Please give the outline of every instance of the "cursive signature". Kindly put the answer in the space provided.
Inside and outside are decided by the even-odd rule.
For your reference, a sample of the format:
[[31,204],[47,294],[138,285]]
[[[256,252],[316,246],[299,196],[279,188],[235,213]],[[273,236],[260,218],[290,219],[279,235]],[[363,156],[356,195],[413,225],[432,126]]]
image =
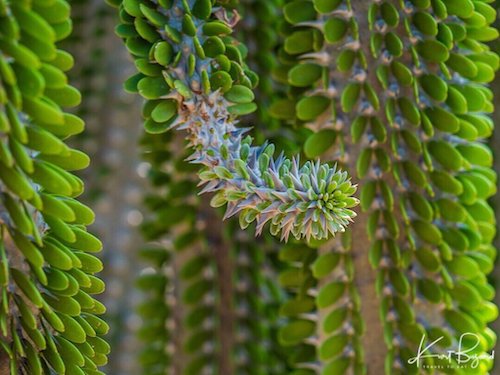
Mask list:
[[[494,359],[495,352],[493,351],[489,354],[474,354],[470,353],[480,344],[479,336],[472,333],[463,333],[460,337],[457,350],[449,350],[442,354],[432,353],[426,354],[431,348],[445,337],[440,337],[429,344],[425,347],[425,335],[423,335],[416,356],[408,359],[408,364],[416,364],[416,366],[420,368],[422,359],[427,358],[436,358],[442,360],[446,360],[450,364],[453,358],[455,358],[458,365],[470,364],[468,365],[472,368],[476,368],[478,366],[481,359]],[[466,337],[471,337],[475,338],[475,342],[472,347],[465,349],[463,346],[463,342]]]

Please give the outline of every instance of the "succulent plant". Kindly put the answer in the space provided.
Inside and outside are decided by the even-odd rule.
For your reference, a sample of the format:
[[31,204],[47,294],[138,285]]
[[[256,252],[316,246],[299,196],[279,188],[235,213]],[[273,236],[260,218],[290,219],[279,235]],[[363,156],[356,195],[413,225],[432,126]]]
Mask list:
[[138,93],[146,99],[159,101],[151,105],[149,117],[145,124],[147,132],[160,133],[172,128],[186,131],[190,146],[196,150],[189,160],[207,167],[199,174],[204,186],[203,192],[216,192],[211,204],[216,207],[227,204],[226,218],[239,213],[242,229],[255,221],[259,234],[267,223],[271,223],[271,232],[286,240],[291,233],[295,238],[325,238],[345,228],[355,214],[350,208],[357,204],[357,199],[352,197],[356,189],[351,183],[347,175],[328,165],[308,162],[301,166],[297,157],[289,161],[283,154],[274,159],[274,145],[251,146],[252,138],[245,135],[248,130],[236,127],[238,116],[251,113],[256,109],[252,88],[258,79],[243,63],[244,46],[231,38],[231,24],[238,22],[238,13],[222,7],[213,7],[211,1],[202,1],[191,4],[180,1],[167,2],[160,4],[129,0],[120,5],[130,19],[122,18],[123,23],[116,31],[126,39],[126,45],[135,58],[139,73],[127,82],[127,89]]
[[[424,370],[407,361],[415,354],[423,335],[432,341],[441,337],[447,342],[440,348],[433,347],[429,351],[441,353],[447,347],[456,347],[461,334],[469,331],[482,339],[478,354],[491,350],[497,338],[487,324],[497,317],[497,307],[490,302],[494,294],[485,277],[492,269],[496,251],[490,244],[495,232],[494,216],[486,201],[495,191],[496,174],[491,170],[492,156],[484,141],[491,133],[493,125],[487,114],[492,111],[491,91],[484,85],[493,79],[499,58],[483,43],[497,37],[497,31],[488,25],[495,19],[495,10],[483,1],[439,1],[377,2],[316,0],[312,1],[288,1],[283,8],[286,38],[279,54],[282,65],[274,75],[291,86],[288,95],[275,102],[270,110],[278,117],[314,130],[303,145],[306,156],[337,160],[359,185],[362,211],[350,231],[331,243],[321,246],[311,268],[317,279],[317,327],[301,321],[288,334],[298,343],[316,341],[316,354],[312,354],[297,367],[311,366],[324,374],[334,374],[367,368],[369,373],[419,373]],[[480,361],[476,373],[488,373],[493,363],[487,359]],[[426,362],[430,370],[441,363]],[[450,374],[461,371],[451,366]],[[358,294],[349,295],[352,287]],[[379,344],[383,336],[386,346]]]
[[[262,241],[257,243],[233,224],[214,228],[213,222],[221,222],[222,216],[196,197],[196,182],[193,178],[198,167],[183,161],[187,156],[177,144],[182,143],[182,134],[177,135],[172,141],[173,133],[169,132],[161,134],[146,134],[141,142],[144,158],[151,166],[148,174],[157,192],[147,196],[146,203],[152,214],[143,225],[145,236],[151,243],[140,252],[151,266],[138,280],[139,287],[145,291],[146,299],[138,308],[144,321],[139,334],[146,346],[139,357],[146,374],[177,372],[195,373],[201,371],[231,373],[250,373],[281,374],[284,364],[275,349],[269,352],[263,349],[256,350],[253,344],[257,342],[270,348],[276,348],[271,342],[274,338],[275,331],[273,320],[277,319],[277,295],[270,299],[273,281],[269,276],[273,272],[263,254],[257,253],[270,246]],[[144,113],[147,117],[157,101],[145,103]],[[252,268],[257,265],[264,268],[261,273]],[[209,250],[217,246],[217,257]],[[256,314],[263,317],[257,321],[251,319]],[[175,281],[176,287],[170,288],[169,283]],[[226,311],[220,316],[217,311]]]
[[[145,374],[291,374],[296,375],[462,373],[490,374],[496,336],[488,324],[498,316],[493,287],[487,283],[497,251],[491,244],[496,231],[494,213],[486,201],[496,192],[496,176],[486,141],[493,131],[491,81],[500,62],[486,43],[497,38],[494,8],[483,0],[241,0],[106,0],[120,10],[117,33],[132,56],[138,72],[124,83],[126,90],[144,98],[145,134],[141,141],[144,170],[153,188],[144,196],[149,212],[141,229],[148,244],[139,252],[150,264],[136,282],[146,297],[138,309],[143,321],[139,334],[145,345],[139,356]],[[105,308],[90,295],[101,292],[104,284],[94,275],[103,265],[91,254],[100,250],[102,244],[85,229],[93,220],[92,211],[75,199],[82,191],[84,183],[70,172],[87,167],[88,157],[64,143],[67,138],[84,130],[82,120],[60,109],[77,105],[81,95],[67,83],[65,72],[72,66],[72,57],[55,46],[70,33],[69,6],[64,0],[0,1],[0,194],[0,373],[99,373],[110,347],[100,338],[108,327],[98,316]],[[440,341],[427,350],[435,355],[476,343],[477,367],[460,366],[456,358],[424,358],[420,364],[412,360],[420,345]],[[308,162],[284,155],[301,149]],[[260,236],[256,241],[247,229],[252,225]],[[249,129],[251,122],[267,124]],[[263,146],[253,146],[254,136]]]
[[[196,149],[190,160],[207,166],[200,174],[205,192],[215,192],[213,206],[228,205],[226,217],[239,213],[242,228],[256,220],[258,233],[270,219],[272,234],[309,240],[307,245],[297,242],[284,246],[279,255],[285,266],[278,278],[284,288],[291,291],[291,299],[283,304],[280,312],[289,320],[279,332],[280,343],[289,349],[289,364],[297,369],[294,374],[340,374],[348,371],[378,373],[417,373],[421,370],[409,361],[422,337],[446,339],[448,346],[456,345],[462,333],[470,332],[481,336],[480,354],[492,349],[496,336],[486,325],[497,316],[497,309],[490,301],[494,296],[485,276],[492,268],[496,250],[490,244],[495,232],[494,217],[485,200],[494,193],[496,176],[491,169],[491,151],[482,143],[492,132],[492,123],[486,115],[492,111],[492,92],[484,85],[493,79],[499,60],[484,43],[497,37],[497,30],[488,26],[495,18],[495,10],[485,2],[468,0],[397,1],[301,0],[285,1],[282,5],[281,47],[276,52],[280,65],[272,71],[277,83],[287,88],[268,110],[277,120],[290,124],[300,133],[302,128],[311,129],[303,150],[306,157],[328,159],[353,176],[360,187],[361,210],[354,225],[328,241],[329,233],[344,231],[356,202],[352,183],[334,167],[307,162],[302,168],[295,159],[273,158],[274,146],[253,147],[244,130],[236,127],[236,117],[254,112],[252,89],[258,80],[245,64],[247,49],[230,35],[239,18],[238,1],[128,1],[119,2],[122,22],[117,31],[135,58],[139,74],[127,81],[127,88],[154,102],[146,113],[146,130],[155,133],[178,127],[188,132],[189,145]],[[330,175],[347,182],[343,197],[340,180],[335,184],[342,208],[340,217],[329,200]],[[486,374],[493,363],[481,359],[477,372]]]
[[76,199],[83,191],[83,181],[71,172],[86,168],[89,162],[88,157],[80,151],[69,147],[65,141],[68,137],[80,133],[84,127],[83,120],[61,109],[77,106],[80,101],[80,93],[69,84],[65,73],[73,66],[73,57],[56,45],[71,33],[70,7],[66,1],[4,1],[0,2],[0,90],[1,94],[0,123],[0,333],[0,373],[5,374],[47,374],[54,373],[99,374],[98,367],[106,363],[109,347],[101,337],[108,331],[107,324],[97,316],[105,312],[105,307],[92,296],[103,292],[104,284],[94,275],[102,269],[102,262],[93,254],[101,250],[101,242],[85,229],[94,221],[94,213]]

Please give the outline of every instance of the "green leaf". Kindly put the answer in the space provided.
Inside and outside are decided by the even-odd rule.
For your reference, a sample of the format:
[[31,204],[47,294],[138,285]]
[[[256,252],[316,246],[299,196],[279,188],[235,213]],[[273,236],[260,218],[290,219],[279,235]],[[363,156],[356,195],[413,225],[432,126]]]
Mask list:
[[441,263],[439,255],[435,252],[429,248],[424,247],[416,250],[416,256],[420,264],[427,270],[431,272],[435,272],[439,271],[441,267]]
[[441,198],[436,201],[440,213],[442,217],[446,220],[453,222],[461,222],[465,220],[466,216],[466,212],[464,208],[463,208],[461,204],[453,200],[445,198]]
[[402,55],[403,51],[403,43],[402,41],[396,33],[392,32],[388,32],[385,36],[385,44],[387,49],[390,53],[392,56],[399,57]]
[[226,92],[225,97],[228,100],[235,103],[251,103],[255,98],[254,94],[252,90],[244,86],[240,85],[234,85],[230,90]]
[[225,23],[220,21],[211,21],[206,23],[204,23],[202,28],[205,35],[210,36],[217,36],[221,35],[230,34],[232,31],[231,27]]
[[154,58],[158,64],[162,65],[163,66],[167,66],[171,61],[173,57],[173,49],[171,45],[166,41],[161,41],[156,44],[155,45],[153,51]]
[[387,2],[382,4],[380,9],[382,17],[387,24],[391,27],[395,27],[398,25],[399,21],[399,14],[398,10],[395,6]]
[[338,264],[341,258],[340,254],[331,252],[331,253],[322,254],[322,255],[318,257],[312,265],[312,271],[315,278],[321,278],[326,276],[332,272]]
[[478,69],[474,63],[466,56],[462,54],[454,53],[450,53],[449,59],[446,62],[447,66],[454,70],[458,73],[465,78],[473,79],[478,73]]
[[452,290],[450,290],[450,294],[453,299],[458,302],[460,306],[473,310],[480,306],[482,302],[482,297],[473,285],[473,284],[466,281],[460,281],[462,282],[457,282]]
[[420,77],[420,83],[424,91],[433,99],[439,102],[443,102],[447,98],[448,92],[448,87],[445,81],[438,76],[434,74],[425,74]]
[[351,362],[350,359],[342,356],[339,356],[339,357],[330,362],[324,366],[321,372],[321,375],[341,375],[345,374],[348,369]]
[[455,310],[445,310],[444,315],[445,318],[452,328],[460,334],[474,332],[478,332],[478,327],[474,320],[464,312]]
[[212,1],[210,0],[196,0],[192,8],[192,13],[197,17],[204,20],[209,18],[212,12]]
[[418,285],[418,291],[428,300],[432,303],[439,303],[442,298],[442,292],[441,288],[438,283],[433,280],[429,278],[425,278],[418,280],[417,287]]
[[11,268],[10,272],[14,280],[17,285],[32,304],[36,306],[41,308],[43,305],[43,299],[40,293],[32,280],[29,280],[27,276],[17,269]]
[[431,179],[433,183],[436,187],[445,192],[456,195],[459,195],[463,193],[463,187],[461,182],[448,172],[439,170],[434,170],[436,171],[431,172]]
[[454,257],[452,261],[446,263],[446,266],[450,272],[465,279],[472,279],[479,275],[481,271],[477,263],[470,257],[464,255],[460,255]]
[[460,126],[459,123],[458,118],[444,109],[440,107],[434,107],[425,109],[425,113],[431,121],[433,126],[438,129],[444,132],[450,133],[454,133],[458,131]]
[[356,58],[356,54],[354,51],[350,50],[344,50],[339,53],[339,54],[336,61],[337,65],[337,69],[342,72],[346,72],[350,70],[354,64]]
[[[448,96],[446,99],[446,103],[455,114],[464,114],[468,112],[467,100],[461,92],[454,87],[450,86],[448,89]],[[462,126],[462,124],[459,125]]]
[[293,55],[305,53],[311,51],[313,48],[315,38],[315,34],[314,30],[301,30],[293,33],[286,38],[285,43],[285,50],[288,54]]
[[325,40],[329,43],[335,43],[341,40],[345,35],[347,31],[347,26],[346,22],[342,19],[333,17],[330,17],[326,22],[324,26],[324,30]]
[[336,330],[344,323],[348,316],[348,309],[345,307],[340,307],[330,312],[329,312],[323,322],[323,329],[327,334],[332,332]]
[[160,134],[165,132],[169,130],[172,124],[172,121],[170,121],[159,123],[155,121],[152,119],[148,119],[144,124],[145,131],[148,133],[153,134]]
[[206,55],[206,56],[214,58],[217,56],[226,52],[226,47],[222,39],[216,36],[212,36],[207,38],[203,44],[203,50]]
[[257,105],[254,103],[244,103],[242,104],[238,104],[230,106],[227,108],[229,113],[240,116],[246,115],[255,112],[257,109]]
[[411,85],[413,81],[413,73],[408,67],[396,60],[394,60],[391,64],[391,69],[393,74],[400,84],[404,85],[405,86]]
[[448,0],[444,1],[447,10],[449,14],[452,14],[462,18],[468,18],[473,15],[474,9],[474,4],[469,0]]
[[310,312],[315,309],[315,302],[313,298],[309,297],[305,297],[301,298],[297,298],[291,299],[287,301],[281,306],[280,311],[280,315],[288,317],[291,317]]
[[344,89],[341,96],[341,104],[343,112],[350,112],[354,107],[358,101],[360,95],[361,89],[361,85],[358,83],[348,83]]
[[439,140],[436,140],[429,142],[428,147],[430,153],[436,161],[440,163],[443,167],[449,170],[456,171],[462,167],[463,163],[463,159],[459,151],[450,143],[445,141]]
[[409,192],[409,200],[413,209],[423,220],[429,222],[433,220],[434,214],[432,206],[426,198],[422,195],[414,192]]
[[369,181],[361,187],[360,198],[361,206],[363,211],[367,211],[369,209],[373,202],[375,198],[376,192],[376,183],[373,181]]
[[318,80],[321,76],[322,72],[322,68],[318,65],[311,63],[303,63],[293,67],[288,73],[288,77],[290,84],[299,87],[306,87],[312,84]]
[[427,39],[429,40],[420,41],[417,45],[417,50],[420,56],[426,60],[430,62],[437,63],[444,62],[448,59],[449,55],[448,49],[441,43],[435,40]]
[[71,149],[66,155],[43,155],[38,158],[45,161],[46,161],[67,171],[72,171],[81,170],[86,168],[90,165],[90,160],[88,156],[84,153],[78,150]]
[[283,7],[283,13],[286,19],[290,24],[294,24],[315,19],[316,13],[312,3],[307,0],[297,0],[291,2],[287,4]]
[[413,15],[413,23],[419,31],[425,35],[436,36],[438,31],[438,24],[432,15],[429,12],[419,11]]
[[493,156],[491,150],[485,145],[481,143],[470,143],[466,144],[459,144],[456,148],[465,159],[472,164],[485,167],[492,167],[493,163]]
[[344,332],[339,334],[335,335],[329,337],[323,341],[319,349],[319,356],[320,360],[325,361],[334,357],[344,351],[344,350],[349,343],[349,338]]
[[304,152],[308,158],[313,158],[318,156],[322,154],[327,150],[334,144],[336,137],[336,132],[331,129],[324,129],[320,131],[309,136],[304,145]]
[[146,99],[156,99],[166,95],[170,92],[170,88],[164,78],[160,77],[144,77],[139,81],[137,86],[139,94]]
[[418,236],[424,241],[430,244],[439,245],[442,240],[442,236],[440,231],[437,226],[431,223],[420,220],[412,220],[412,227]]
[[287,346],[297,345],[310,336],[314,333],[315,329],[315,323],[311,321],[307,320],[293,320],[279,330],[279,339],[282,345]]
[[317,304],[320,309],[325,308],[333,304],[340,298],[341,298],[344,293],[345,289],[345,284],[341,282],[336,282],[336,281],[328,284],[322,287],[319,292],[317,298]]
[[308,96],[302,99],[297,103],[296,112],[297,116],[300,120],[307,121],[313,120],[326,111],[331,102],[330,99],[323,96],[317,95],[312,96]]
[[216,90],[220,89],[224,93],[230,90],[232,86],[233,82],[231,77],[230,74],[224,71],[219,71],[215,73],[210,77],[210,83],[212,90],[216,91]]
[[155,106],[151,113],[151,117],[155,122],[159,123],[163,123],[173,119],[171,118],[177,114],[177,102],[174,100],[163,100]]
[[342,0],[314,0],[313,2],[316,10],[321,13],[329,13],[336,9],[340,4],[341,4]]
[[373,156],[373,152],[370,148],[366,148],[362,150],[360,155],[356,163],[356,171],[359,178],[363,178],[367,174],[369,167],[370,169],[372,154]]
[[421,116],[417,106],[409,99],[405,97],[403,97],[398,99],[398,105],[404,118],[414,125],[419,125],[421,121]]

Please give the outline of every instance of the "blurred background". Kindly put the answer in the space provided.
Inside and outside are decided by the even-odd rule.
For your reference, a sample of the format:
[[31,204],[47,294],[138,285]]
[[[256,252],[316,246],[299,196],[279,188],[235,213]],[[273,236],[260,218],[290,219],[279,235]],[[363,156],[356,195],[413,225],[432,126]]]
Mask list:
[[84,99],[77,111],[79,116],[85,120],[87,130],[73,140],[75,146],[85,151],[92,159],[91,166],[81,174],[86,182],[86,190],[83,200],[96,211],[96,220],[91,230],[101,238],[106,250],[101,255],[107,266],[102,276],[107,285],[106,292],[101,297],[107,308],[107,320],[112,327],[107,339],[114,349],[105,372],[111,374],[139,374],[137,355],[139,349],[135,332],[140,323],[135,311],[139,296],[134,284],[141,266],[137,258],[137,253],[142,241],[138,228],[142,221],[141,203],[146,181],[139,174],[141,164],[138,143],[142,130],[140,97],[123,92],[123,83],[135,70],[127,51],[114,32],[116,21],[116,11],[101,0],[76,0],[72,6],[74,31],[65,46],[75,57],[76,65],[70,73],[70,79],[81,91]]

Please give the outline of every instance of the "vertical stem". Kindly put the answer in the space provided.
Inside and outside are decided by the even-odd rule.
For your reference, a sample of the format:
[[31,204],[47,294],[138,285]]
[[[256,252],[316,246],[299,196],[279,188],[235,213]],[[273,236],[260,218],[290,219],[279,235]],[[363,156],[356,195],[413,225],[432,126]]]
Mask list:
[[[368,219],[371,211],[363,212],[360,207],[356,207],[357,216],[355,225],[351,225],[352,237],[352,254],[355,268],[354,275],[354,283],[358,290],[361,302],[361,316],[365,324],[365,331],[361,341],[364,352],[364,360],[368,373],[376,375],[385,373],[384,365],[387,352],[387,348],[384,341],[384,334],[380,314],[380,300],[376,293],[375,284],[378,271],[373,269],[369,261],[370,244],[374,241],[368,237]],[[372,2],[363,0],[351,0],[352,10],[358,26],[360,47],[367,60],[366,81],[380,92],[384,92],[377,79],[375,68],[379,62],[374,58],[370,49],[370,31],[368,23],[368,13]],[[346,134],[347,146],[347,158],[346,162],[351,175],[356,175],[356,163],[366,145],[362,142],[353,145],[350,134]],[[359,181],[353,181],[362,186],[371,178],[369,176]],[[390,177],[392,190],[396,192],[396,184]],[[381,145],[387,151],[390,155],[389,145]],[[382,109],[379,113],[380,118],[385,118]],[[389,179],[388,172],[381,178]],[[344,130],[349,133],[350,129]]]
[[367,225],[368,213],[363,213],[360,209],[356,209],[358,215],[356,219],[356,225],[351,226],[352,236],[352,251],[355,269],[354,276],[354,281],[360,297],[361,303],[360,313],[365,324],[365,331],[362,339],[362,343],[364,351],[364,360],[368,370],[368,374],[372,375],[384,374],[384,362],[387,351],[383,338],[383,330],[379,314],[380,308],[380,301],[375,292],[376,269],[375,271],[369,262],[368,254],[370,241],[366,232]]
[[207,223],[210,227],[207,240],[216,264],[217,270],[216,280],[219,298],[218,309],[218,334],[219,344],[218,353],[219,357],[218,366],[218,374],[233,374],[232,354],[234,345],[234,320],[233,297],[233,263],[230,248],[223,237],[223,223],[220,216],[209,204],[209,199],[203,198],[202,213]]

